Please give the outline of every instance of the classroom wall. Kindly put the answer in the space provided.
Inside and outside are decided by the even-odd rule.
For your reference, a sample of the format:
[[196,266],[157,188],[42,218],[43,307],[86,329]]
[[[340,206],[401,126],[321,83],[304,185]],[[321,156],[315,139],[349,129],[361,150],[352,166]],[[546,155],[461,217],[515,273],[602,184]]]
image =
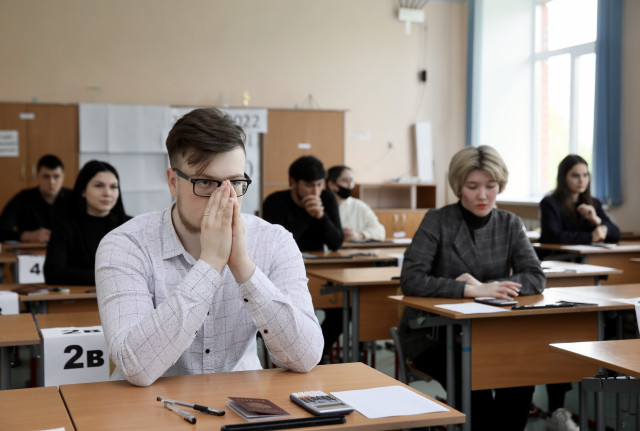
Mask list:
[[[466,26],[466,4],[437,2],[427,4],[427,32],[415,23],[407,36],[404,24],[397,19],[397,2],[386,0],[237,0],[229,1],[121,0],[97,1],[75,0],[0,0],[0,50],[3,62],[0,93],[3,100],[13,101],[125,103],[195,105],[227,104],[241,107],[245,90],[250,96],[250,106],[277,108],[305,107],[346,110],[345,162],[353,166],[359,181],[378,182],[413,173],[412,125],[416,119],[432,121],[435,158],[447,158],[464,144],[464,73]],[[429,74],[427,86],[418,81],[418,71],[426,66]],[[444,171],[436,169],[437,179],[444,178]]]
[[[467,5],[459,1],[430,1],[426,7],[426,31],[414,23],[408,36],[404,24],[397,19],[397,1],[388,0],[237,0],[229,1],[121,0],[97,1],[75,0],[0,0],[0,100],[11,101],[126,103],[241,106],[245,90],[253,107],[346,109],[345,158],[361,182],[379,182],[406,175],[416,175],[411,126],[418,120],[432,123],[438,206],[454,201],[444,178],[450,157],[464,145]],[[623,169],[625,204],[611,212],[624,229],[640,230],[640,200],[636,191],[640,172],[635,166],[640,159],[640,123],[634,117],[640,108],[640,62],[637,21],[640,17],[640,1],[624,0],[625,11],[623,93]],[[418,71],[425,67],[429,73],[426,86],[418,81]]]
[[636,0],[623,0],[623,30],[622,91],[622,174],[623,206],[610,209],[610,214],[624,230],[640,231],[640,124],[637,117],[640,110],[640,53],[640,29],[637,24],[640,19],[640,3]]

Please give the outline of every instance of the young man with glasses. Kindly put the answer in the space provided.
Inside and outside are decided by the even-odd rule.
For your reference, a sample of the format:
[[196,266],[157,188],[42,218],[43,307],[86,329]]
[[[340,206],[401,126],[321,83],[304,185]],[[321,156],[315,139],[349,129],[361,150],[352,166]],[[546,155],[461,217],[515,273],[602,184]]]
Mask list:
[[288,231],[253,216],[240,213],[242,198],[251,182],[245,172],[244,132],[225,114],[214,108],[193,110],[175,123],[166,141],[171,167],[167,171],[168,186],[176,203],[163,211],[139,216],[108,234],[101,243],[96,258],[96,282],[100,314],[111,357],[119,374],[135,385],[148,386],[161,376],[261,369],[257,354],[256,333],[260,331],[273,362],[279,366],[299,372],[309,371],[319,361],[323,345],[322,335],[308,291],[304,265],[299,249]]

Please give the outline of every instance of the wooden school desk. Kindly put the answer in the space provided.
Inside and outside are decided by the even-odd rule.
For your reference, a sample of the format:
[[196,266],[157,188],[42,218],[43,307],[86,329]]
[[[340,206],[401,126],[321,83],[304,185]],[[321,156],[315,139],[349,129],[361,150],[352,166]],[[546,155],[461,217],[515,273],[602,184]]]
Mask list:
[[308,270],[339,268],[383,266],[397,265],[398,256],[404,253],[405,248],[401,247],[390,247],[388,248],[354,249],[340,249],[336,251],[320,252],[303,252],[304,261],[309,281],[308,287],[313,301],[314,308],[340,308],[343,302],[342,293],[338,292],[328,295],[321,295],[321,289],[325,281],[313,275]]
[[5,282],[9,282],[13,281],[12,275],[10,270],[10,266],[18,262],[17,256],[15,252],[9,251],[3,248],[0,254],[0,283]]
[[0,264],[5,264],[9,263],[10,264],[18,262],[16,253],[6,250],[3,249],[0,253]]
[[640,339],[625,339],[623,340],[592,341],[569,343],[558,343],[549,345],[551,350],[559,353],[591,363],[600,367],[606,368],[635,378],[640,379]]
[[[371,341],[389,338],[390,327],[397,326],[399,318],[397,308],[388,303],[387,296],[396,294],[400,284],[399,278],[401,273],[401,268],[397,267],[365,268],[319,268],[308,266],[307,274],[332,285],[319,290],[326,295],[351,294],[351,304],[353,321],[351,337],[348,333],[343,334],[346,347],[351,339],[351,361],[359,357],[359,341]],[[621,272],[617,269],[567,262],[545,261],[543,267],[568,270],[560,272],[546,272],[547,282],[547,287],[560,287],[599,284],[600,279]],[[342,301],[343,311],[343,327],[347,327],[344,322],[348,317],[349,304],[344,297]],[[345,363],[350,359],[344,356]],[[339,304],[334,298],[334,303]]]
[[101,325],[100,316],[98,311],[85,311],[83,312],[59,313],[39,314],[35,315],[36,324],[39,329],[45,329],[67,327],[80,327],[99,326]]
[[[582,377],[597,373],[596,367],[571,358],[560,358],[548,349],[550,343],[597,340],[603,336],[602,311],[633,309],[633,305],[611,299],[623,297],[630,298],[640,296],[640,283],[635,285],[549,288],[543,294],[517,297],[518,305],[539,305],[555,303],[560,300],[597,304],[562,308],[541,308],[525,310],[515,310],[505,307],[506,312],[467,314],[436,307],[440,304],[457,304],[474,301],[470,299],[459,299],[395,296],[390,298],[397,303],[433,313],[432,317],[427,316],[421,326],[447,326],[447,362],[453,364],[454,324],[462,327],[462,371],[461,376],[462,398],[462,411],[467,415],[471,413],[471,390],[579,381]],[[447,371],[447,394],[454,399],[455,377],[451,366]],[[464,428],[469,429],[468,421]],[[597,288],[597,294],[592,291]]]
[[[338,292],[343,293],[343,328],[348,328],[349,304],[349,292],[351,296],[352,320],[352,332],[350,336],[347,330],[343,332],[345,351],[351,343],[351,361],[357,361],[359,357],[359,341],[369,341],[379,339],[386,339],[390,337],[389,328],[397,325],[398,319],[397,309],[389,305],[386,297],[395,294],[400,285],[399,279],[401,268],[395,266],[391,267],[355,268],[306,268],[308,273],[330,284],[323,288],[323,293],[330,294]],[[343,358],[345,362],[350,361],[346,353]]]
[[602,281],[606,281],[609,276],[619,275],[624,272],[618,269],[594,265],[560,261],[542,261],[541,265],[547,279],[546,287],[559,287],[588,285],[592,284],[599,285]]
[[390,238],[383,241],[344,241],[342,245],[342,249],[377,248],[402,247],[400,248],[406,249],[411,242],[411,238]]
[[27,431],[63,428],[67,431],[73,431],[74,428],[57,387],[41,387],[37,388],[17,389],[0,391],[0,430]]
[[[136,387],[125,381],[115,381],[76,385],[61,385],[60,390],[77,431],[86,431],[112,429],[123,430],[218,430],[223,424],[246,423],[226,406],[229,396],[267,398],[291,414],[291,418],[310,417],[309,413],[289,400],[289,393],[311,390],[320,390],[326,392],[361,389],[397,385],[401,385],[429,399],[433,399],[362,363],[324,365],[316,366],[310,373],[298,373],[277,369],[196,375],[162,378],[148,387]],[[343,425],[335,425],[312,428],[316,430],[392,430],[404,428],[444,425],[464,422],[464,415],[450,407],[448,412],[370,419],[355,411],[346,415],[347,423]],[[155,400],[159,396],[225,410],[226,414],[222,417],[203,414],[184,408],[197,418],[196,425],[189,424],[178,415],[164,408],[162,403]]]
[[[6,257],[9,261],[3,263],[10,263],[12,265],[2,266],[2,282],[9,283],[17,280],[13,278],[18,276],[18,263],[17,254],[30,254],[41,255],[46,253],[47,243],[30,243],[11,241],[2,243],[2,256],[6,253]],[[14,261],[11,256],[15,257]],[[0,260],[0,264],[4,262]]]
[[2,250],[6,250],[15,252],[20,251],[33,252],[38,250],[42,250],[46,251],[47,245],[46,243],[30,242],[7,241],[2,243]]
[[629,259],[636,258],[640,258],[640,242],[621,241],[617,246],[610,248],[586,245],[575,245],[543,244],[539,243],[533,244],[534,248],[539,249],[557,251],[575,254],[581,258],[583,263],[608,267],[615,268],[623,271],[623,274],[613,275],[603,284],[613,284],[640,283],[640,268]]
[[[580,360],[639,379],[640,379],[640,339],[626,339],[622,340],[614,340],[550,344],[550,350]],[[593,379],[586,379],[582,381],[580,401],[580,429],[587,429],[588,422],[587,405],[587,389],[586,384],[599,384]],[[625,380],[612,380],[606,379],[604,383],[610,391],[615,391],[617,386],[628,388],[632,383],[635,388],[635,393],[639,392],[640,380],[629,381]],[[604,410],[596,406],[598,430],[604,430]],[[622,429],[620,412],[618,410],[617,425],[616,429]],[[640,429],[640,422],[636,416],[636,429]],[[602,403],[602,398],[595,398]],[[636,406],[640,406],[639,398]]]
[[32,314],[19,314],[15,315],[0,315],[0,390],[11,389],[11,370],[10,363],[11,349],[16,346],[35,345],[40,344],[40,339]]
[[[98,309],[95,290],[95,286],[63,286],[57,285],[35,284],[35,286],[40,286],[45,289],[50,288],[61,287],[69,289],[69,292],[59,292],[51,291],[45,294],[29,295],[20,294],[19,297],[20,302],[28,305],[33,313],[56,313],[82,311],[97,311]],[[26,285],[20,284],[0,284],[0,290],[5,290],[9,291],[15,288]]]

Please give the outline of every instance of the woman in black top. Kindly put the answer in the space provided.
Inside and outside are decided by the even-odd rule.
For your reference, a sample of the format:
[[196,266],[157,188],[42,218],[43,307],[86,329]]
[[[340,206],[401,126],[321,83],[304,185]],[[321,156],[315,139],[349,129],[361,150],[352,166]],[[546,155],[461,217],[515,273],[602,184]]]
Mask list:
[[120,192],[118,174],[114,167],[105,162],[93,160],[85,164],[78,175],[67,210],[53,225],[51,239],[48,245],[44,268],[45,280],[47,284],[78,285],[95,285],[95,255],[99,243],[106,234],[131,218],[125,213]]
[[618,228],[610,219],[602,208],[601,202],[590,195],[590,177],[587,162],[581,157],[577,155],[568,155],[559,163],[557,177],[557,188],[540,202],[541,226],[541,233],[540,242],[545,243],[568,244],[588,244],[594,242],[617,242],[620,238],[620,233]]
[[[591,196],[590,189],[590,177],[587,161],[577,155],[567,155],[558,166],[556,189],[540,202],[541,230],[540,242],[556,244],[589,244],[593,242],[617,242],[620,238],[620,233],[618,228],[605,213],[599,200]],[[565,393],[571,389],[571,383],[547,384],[549,414],[563,407],[564,403]],[[542,259],[549,259],[558,258],[557,254],[553,252],[538,250],[538,256]]]

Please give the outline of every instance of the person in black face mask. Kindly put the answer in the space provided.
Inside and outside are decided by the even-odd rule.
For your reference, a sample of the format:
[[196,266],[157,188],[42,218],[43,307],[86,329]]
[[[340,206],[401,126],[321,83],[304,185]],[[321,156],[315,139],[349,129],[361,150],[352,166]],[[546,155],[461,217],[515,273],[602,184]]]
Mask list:
[[348,166],[339,165],[330,168],[327,172],[327,186],[336,196],[339,206],[340,217],[345,241],[362,240],[368,239],[381,241],[385,239],[385,228],[379,221],[376,215],[373,211],[366,203],[359,199],[352,197],[352,194],[355,184],[352,171]]

